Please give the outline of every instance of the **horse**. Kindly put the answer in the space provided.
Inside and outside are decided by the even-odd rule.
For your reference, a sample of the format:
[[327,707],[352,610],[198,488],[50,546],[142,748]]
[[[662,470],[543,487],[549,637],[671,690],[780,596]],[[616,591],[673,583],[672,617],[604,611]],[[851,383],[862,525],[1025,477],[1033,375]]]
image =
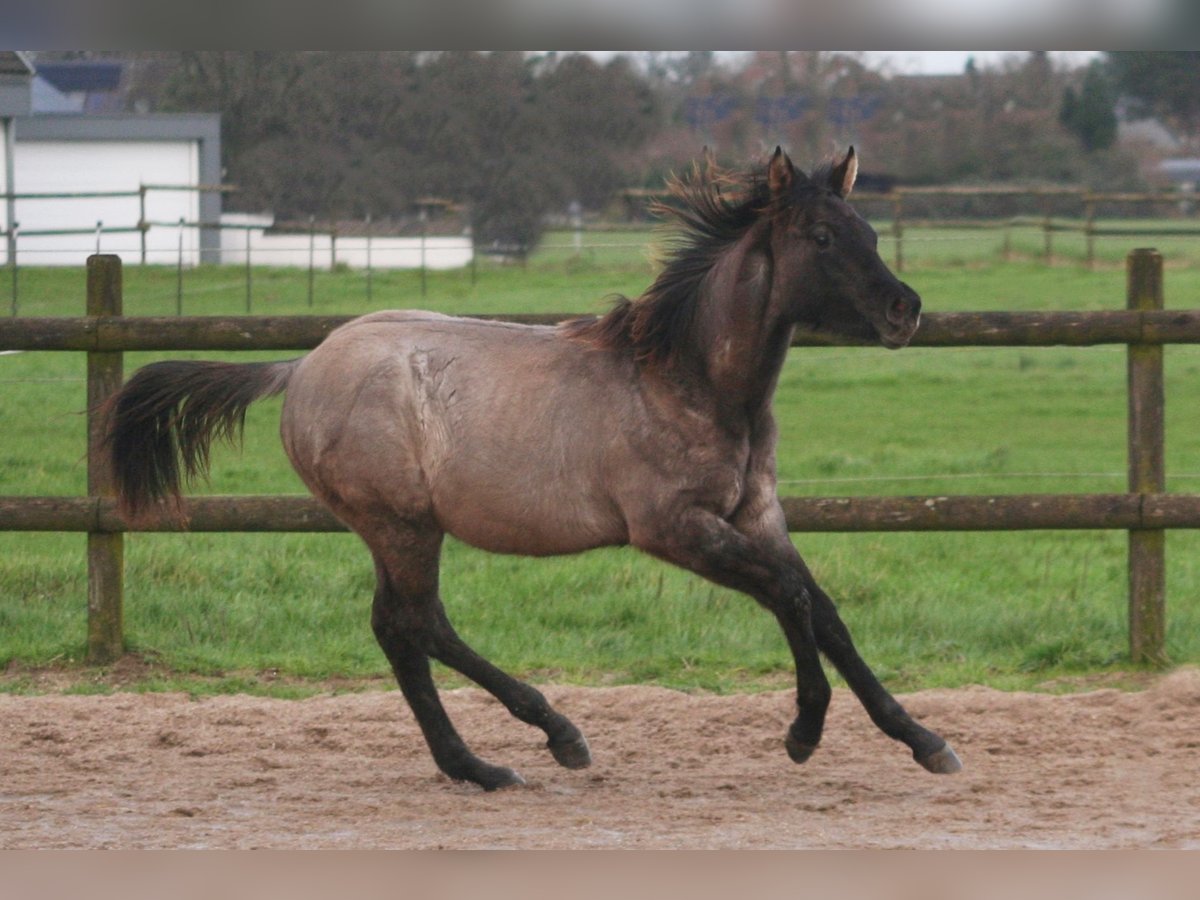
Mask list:
[[919,324],[921,301],[880,259],[875,231],[847,203],[859,162],[853,149],[805,175],[779,147],[765,166],[738,173],[707,160],[670,181],[668,197],[656,209],[677,226],[658,275],[641,297],[616,299],[610,311],[549,326],[508,324],[411,310],[374,312],[339,327],[305,357],[277,362],[164,361],[141,368],[112,399],[107,439],[121,513],[130,521],[181,504],[181,483],[207,473],[212,440],[237,438],[251,402],[286,391],[279,430],[288,458],[309,490],[367,544],[377,575],[370,623],[437,765],[449,778],[492,790],[524,782],[514,770],[479,759],[460,737],[441,703],[429,664],[435,658],[491,692],[517,719],[543,730],[552,757],[568,770],[589,766],[592,757],[585,736],[537,690],[481,657],[455,632],[439,597],[439,557],[445,534],[487,551],[532,556],[575,553],[603,546],[628,545],[753,598],[777,618],[796,665],[796,715],[782,743],[793,762],[804,763],[818,746],[832,693],[819,654],[836,666],[875,724],[932,773],[953,774],[962,764],[944,739],[917,723],[886,690],[859,654],[844,623],[790,540],[777,491],[773,393],[796,328],[896,349],[907,345]]

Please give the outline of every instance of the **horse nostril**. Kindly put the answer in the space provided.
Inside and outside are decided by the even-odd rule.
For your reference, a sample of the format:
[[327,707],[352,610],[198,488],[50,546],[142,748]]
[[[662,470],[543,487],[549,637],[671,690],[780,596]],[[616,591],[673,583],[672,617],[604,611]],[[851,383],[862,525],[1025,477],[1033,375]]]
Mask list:
[[920,299],[914,292],[909,291],[897,297],[888,306],[888,318],[897,323],[903,322],[918,315],[921,307]]

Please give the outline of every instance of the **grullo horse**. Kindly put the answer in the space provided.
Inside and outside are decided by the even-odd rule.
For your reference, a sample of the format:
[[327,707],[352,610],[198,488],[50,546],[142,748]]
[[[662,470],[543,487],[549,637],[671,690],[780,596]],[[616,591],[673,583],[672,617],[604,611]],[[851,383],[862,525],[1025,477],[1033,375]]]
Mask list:
[[312,493],[363,539],[373,556],[377,578],[371,624],[438,765],[448,776],[493,789],[522,782],[519,774],[475,757],[450,723],[430,674],[431,657],[457,670],[495,695],[516,718],[544,730],[553,758],[570,769],[589,765],[590,751],[582,733],[535,689],[498,669],[465,644],[448,621],[439,594],[439,557],[445,534],[492,552],[531,555],[566,554],[609,545],[629,545],[753,597],[777,618],[796,662],[797,714],[783,742],[793,761],[805,762],[819,744],[831,692],[818,653],[835,665],[881,730],[909,747],[916,761],[935,774],[958,771],[959,759],[943,739],[914,721],[862,661],[830,598],[819,588],[789,537],[776,490],[776,430],[771,400],[796,327],[900,349],[918,328],[921,299],[880,260],[874,230],[846,203],[858,169],[854,150],[806,176],[778,148],[764,170],[737,174],[708,163],[672,183],[671,200],[659,208],[680,226],[661,273],[640,298],[620,300],[608,313],[547,327],[504,324],[412,310],[368,314],[337,329],[302,359],[272,363],[161,362],[139,370],[112,401],[108,439],[122,510],[132,521],[180,498],[181,481],[206,472],[212,439],[237,436],[249,403],[285,391],[281,437],[292,464]]

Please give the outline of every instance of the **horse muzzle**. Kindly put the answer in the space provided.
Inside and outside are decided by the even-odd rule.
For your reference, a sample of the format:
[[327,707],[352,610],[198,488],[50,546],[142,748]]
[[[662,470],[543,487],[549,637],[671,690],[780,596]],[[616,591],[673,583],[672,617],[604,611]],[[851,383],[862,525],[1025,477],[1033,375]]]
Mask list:
[[907,345],[919,326],[921,306],[921,300],[918,294],[905,284],[900,283],[898,292],[889,300],[885,309],[883,327],[878,329],[881,343],[890,349],[898,349]]

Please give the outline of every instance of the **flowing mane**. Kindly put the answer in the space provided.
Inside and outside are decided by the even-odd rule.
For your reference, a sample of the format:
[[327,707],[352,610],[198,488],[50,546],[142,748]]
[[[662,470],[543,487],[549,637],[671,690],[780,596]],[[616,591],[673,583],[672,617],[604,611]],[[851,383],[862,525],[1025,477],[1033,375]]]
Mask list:
[[688,331],[696,308],[701,283],[723,252],[739,240],[770,207],[770,196],[765,177],[759,173],[737,173],[721,169],[710,161],[706,166],[694,165],[687,177],[672,177],[668,182],[668,197],[650,207],[657,216],[674,222],[677,230],[664,242],[665,256],[663,268],[653,283],[637,300],[619,296],[613,309],[605,315],[576,318],[563,325],[570,337],[610,349],[629,348],[638,360],[666,364],[676,357],[682,339]]

